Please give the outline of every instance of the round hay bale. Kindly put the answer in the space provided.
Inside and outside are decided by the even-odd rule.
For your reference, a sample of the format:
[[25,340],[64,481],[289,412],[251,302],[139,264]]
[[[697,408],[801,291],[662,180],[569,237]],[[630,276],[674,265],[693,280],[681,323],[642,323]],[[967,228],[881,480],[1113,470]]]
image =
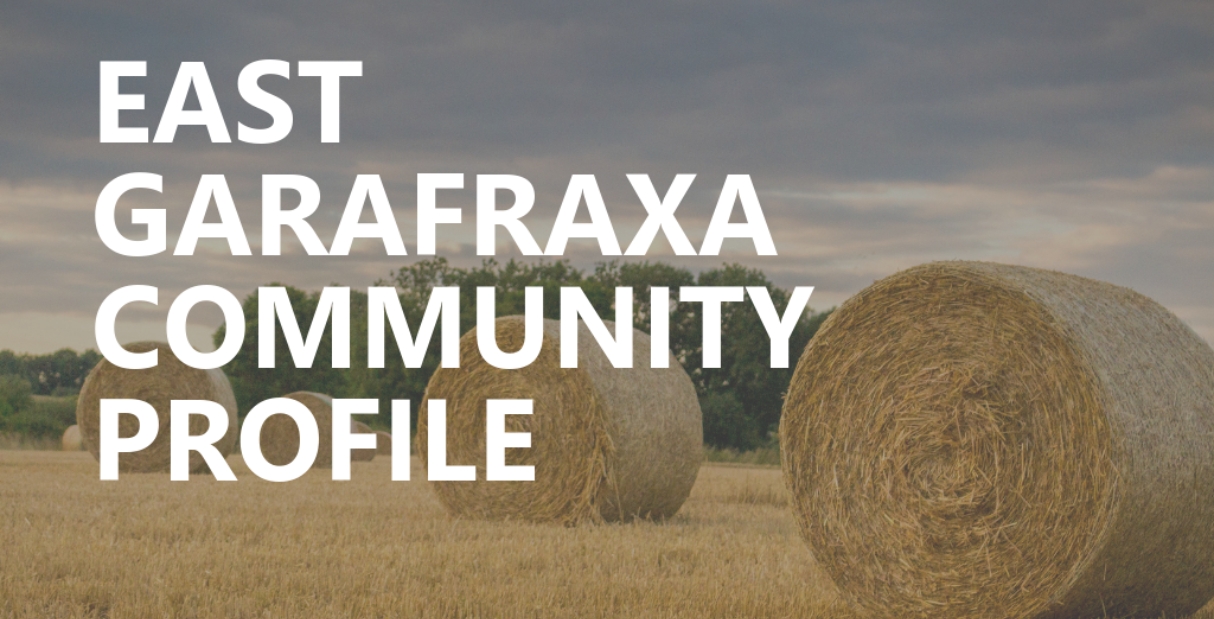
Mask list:
[[[636,518],[664,518],[673,515],[685,501],[696,478],[702,455],[702,418],[695,390],[682,366],[671,356],[669,369],[649,369],[649,336],[634,330],[634,369],[614,369],[583,323],[578,328],[578,369],[561,369],[559,362],[559,322],[545,319],[541,353],[530,366],[517,370],[500,370],[488,364],[479,354],[475,328],[460,340],[461,368],[439,368],[430,380],[418,418],[417,451],[423,462],[427,456],[428,403],[434,399],[446,399],[447,413],[448,464],[476,465],[477,482],[432,482],[440,501],[452,515],[573,524],[585,521],[624,521]],[[534,482],[485,481],[486,399],[533,399],[533,415],[507,415],[507,432],[531,432],[531,449],[507,449],[507,465],[534,465]],[[498,346],[504,351],[520,350],[525,332],[522,316],[498,318],[495,327]]]
[[[360,461],[364,462],[373,460],[377,452],[377,449],[353,449],[351,452],[351,461],[354,462]],[[376,434],[369,426],[362,422],[356,421],[352,421],[352,432],[362,434]]]
[[883,279],[849,300],[830,316],[802,355],[786,398],[781,427],[782,466],[804,537],[845,598],[867,617],[1032,617],[1036,618],[1185,616],[1201,608],[1214,592],[1214,350],[1161,305],[1129,289],[1061,273],[988,263],[942,262],[920,266]]
[[61,442],[63,451],[80,451],[84,449],[80,430],[78,425],[72,425],[66,429],[62,437]]
[[[159,351],[157,367],[141,370],[131,370],[120,368],[103,359],[93,368],[83,384],[78,398],[76,415],[84,445],[95,457],[99,457],[100,399],[134,399],[146,402],[156,410],[159,420],[159,432],[150,446],[139,452],[119,454],[119,471],[124,472],[151,472],[168,471],[170,466],[170,401],[192,399],[219,402],[229,414],[229,430],[215,446],[225,457],[233,452],[238,434],[237,405],[230,383],[220,369],[204,370],[189,367],[176,358],[166,342],[140,342],[125,346],[130,352],[145,352],[155,349]],[[138,421],[132,414],[119,415],[119,437],[133,437],[138,429]],[[203,415],[190,415],[190,433],[195,436],[204,433],[209,425]],[[200,453],[190,452],[190,472],[196,472],[206,469]]]
[[376,431],[377,439],[377,454],[387,456],[391,456],[392,452],[392,438],[391,434],[385,431]]
[[[300,448],[300,433],[294,420],[286,414],[276,414],[268,417],[262,427],[260,437],[260,445],[263,456],[270,463],[279,466],[290,464],[295,458]],[[298,391],[282,397],[295,400],[305,405],[313,415],[317,425],[319,437],[318,453],[311,468],[332,468],[332,398],[327,395],[304,391]]]
[[[299,451],[300,437],[298,427],[292,418],[281,413],[269,417],[263,425],[260,437],[260,444],[263,455],[269,463],[280,466],[288,464],[293,461]],[[300,391],[283,396],[303,403],[313,415],[317,425],[319,436],[318,454],[311,468],[332,468],[332,398],[327,395],[304,391]],[[367,449],[353,449],[351,453],[351,461],[368,461],[374,458],[375,450]],[[351,421],[351,431],[355,433],[371,433],[370,428],[361,422]]]

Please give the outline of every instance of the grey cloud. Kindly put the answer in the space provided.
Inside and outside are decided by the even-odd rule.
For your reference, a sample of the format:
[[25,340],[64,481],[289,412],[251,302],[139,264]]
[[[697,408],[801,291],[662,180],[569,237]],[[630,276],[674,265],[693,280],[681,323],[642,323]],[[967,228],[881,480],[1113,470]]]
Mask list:
[[[413,251],[413,182],[416,172],[459,171],[511,173],[531,178],[539,195],[532,221],[541,243],[571,173],[596,173],[622,237],[644,216],[622,175],[650,172],[660,187],[679,171],[700,174],[679,215],[697,244],[725,173],[753,173],[782,255],[761,259],[744,249],[718,258],[651,255],[698,271],[737,259],[762,268],[783,285],[816,285],[815,306],[833,304],[890,271],[937,258],[985,258],[1063,269],[1137,287],[1180,311],[1208,337],[1214,336],[1208,245],[1214,163],[1214,6],[1206,2],[1025,2],[1012,4],[853,2],[523,4],[456,2],[402,5],[386,2],[166,5],[148,2],[112,7],[66,0],[0,8],[0,181],[9,184],[0,194],[0,281],[8,292],[0,311],[92,311],[105,293],[125,283],[154,283],[172,292],[209,278],[242,293],[274,279],[312,287],[335,281],[363,286],[407,261],[372,252],[341,259],[242,258],[209,254],[189,258],[120,259],[103,248],[92,229],[93,199],[106,181],[127,171],[164,173],[166,194],[130,200],[169,209],[171,229],[179,226],[200,173],[226,173],[252,241],[259,231],[259,176],[264,173],[309,174],[322,186],[322,211],[315,219],[322,238],[329,239],[356,173],[383,174],[408,246]],[[292,103],[296,130],[282,143],[268,146],[208,144],[199,128],[184,128],[173,145],[97,144],[97,62],[112,59],[148,59],[150,76],[123,84],[147,94],[147,111],[124,113],[123,122],[154,127],[180,61],[205,61],[228,123],[264,124],[266,117],[239,100],[235,86],[239,69],[259,58],[364,60],[364,75],[343,84],[342,144],[318,144],[319,90],[315,79],[266,80],[265,86]],[[467,243],[472,191],[450,193],[448,204],[464,206],[466,224],[446,238],[456,263],[479,263]],[[586,268],[602,257],[575,245],[568,258]],[[32,190],[52,197],[25,202]]]
[[[57,7],[31,9],[12,25],[40,44],[9,62],[1,77],[11,95],[5,114],[24,118],[30,142],[52,135],[95,136],[96,61],[105,58],[149,58],[148,111],[131,119],[153,125],[178,61],[206,60],[231,124],[264,120],[237,99],[234,82],[241,65],[256,58],[356,58],[366,61],[365,75],[344,88],[344,148],[316,146],[317,88],[302,77],[272,86],[290,100],[298,113],[296,135],[267,152],[302,149],[330,162],[350,152],[443,151],[479,157],[555,156],[580,157],[607,150],[640,161],[675,161],[701,169],[751,167],[783,175],[813,175],[857,179],[955,176],[1008,167],[1054,151],[1076,156],[1067,168],[1138,173],[1143,155],[1180,164],[1209,158],[1209,128],[1197,135],[1181,113],[1212,93],[1207,76],[1214,68],[1214,14],[1202,4],[1019,3],[1009,9],[943,3],[928,11],[894,3],[625,5],[593,8],[533,4],[521,9],[462,3],[408,7],[347,3],[337,8],[290,4],[271,14],[231,5],[167,9],[157,5],[121,14]],[[231,153],[240,146],[209,146],[183,132],[182,151]]]

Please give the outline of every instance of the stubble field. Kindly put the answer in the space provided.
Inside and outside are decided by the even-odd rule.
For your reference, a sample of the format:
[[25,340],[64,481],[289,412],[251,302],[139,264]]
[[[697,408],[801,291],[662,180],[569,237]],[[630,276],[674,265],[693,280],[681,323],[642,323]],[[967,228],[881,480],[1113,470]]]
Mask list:
[[[0,617],[849,617],[798,535],[778,469],[705,464],[688,503],[670,522],[578,527],[450,520],[423,481],[389,482],[389,458],[354,464],[352,482],[333,482],[326,471],[314,471],[298,481],[279,485],[256,479],[233,457],[238,483],[220,483],[201,475],[188,482],[170,482],[167,475],[124,475],[119,482],[98,482],[96,461],[86,453],[0,451]],[[415,461],[413,479],[425,479]],[[1197,617],[1214,618],[1208,607]]]

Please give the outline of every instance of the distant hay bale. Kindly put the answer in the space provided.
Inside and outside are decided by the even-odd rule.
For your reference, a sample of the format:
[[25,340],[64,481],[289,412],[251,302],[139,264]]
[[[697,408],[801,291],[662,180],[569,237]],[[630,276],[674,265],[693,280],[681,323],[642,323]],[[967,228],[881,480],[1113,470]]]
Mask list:
[[[279,466],[287,465],[295,459],[300,447],[300,435],[297,424],[292,417],[284,414],[275,414],[268,417],[262,427],[260,437],[260,445],[263,456],[269,463]],[[327,395],[304,391],[298,391],[282,397],[295,400],[305,405],[311,413],[317,425],[319,440],[317,455],[311,468],[332,468],[332,398]]]
[[[617,521],[634,519],[671,517],[685,501],[696,478],[702,455],[702,422],[696,392],[686,372],[671,355],[669,369],[650,369],[650,338],[634,330],[634,369],[614,369],[584,324],[578,328],[578,369],[559,368],[559,322],[545,319],[542,348],[537,360],[521,370],[500,370],[488,364],[479,354],[475,329],[460,340],[461,368],[439,368],[430,380],[418,418],[417,451],[423,461],[427,455],[427,404],[435,399],[447,400],[448,463],[477,466],[477,482],[432,482],[440,501],[452,515],[572,524],[584,521]],[[532,448],[507,450],[507,465],[535,465],[535,482],[486,481],[485,460],[486,399],[533,399],[533,414],[507,416],[507,432],[530,431]],[[522,316],[499,318],[495,326],[498,345],[504,351],[516,351],[522,347],[524,332]]]
[[[351,452],[351,461],[372,461],[377,453],[377,449],[353,449]],[[376,434],[371,428],[363,422],[352,421],[352,432],[358,434]]]
[[[141,371],[120,368],[103,359],[93,368],[83,384],[78,398],[76,415],[84,445],[95,457],[99,456],[100,399],[134,399],[146,402],[156,410],[159,420],[159,432],[150,446],[139,452],[119,454],[119,471],[124,472],[151,472],[168,471],[170,466],[170,401],[192,399],[218,402],[225,407],[229,416],[228,432],[215,445],[225,457],[233,452],[238,434],[237,405],[231,386],[223,372],[219,369],[203,370],[190,367],[179,361],[165,342],[141,342],[127,345],[125,349],[136,353],[158,350],[158,365]],[[119,436],[124,438],[134,436],[139,427],[135,415],[123,414],[119,416]],[[204,415],[190,415],[190,434],[202,435],[209,426]],[[190,472],[205,471],[205,463],[199,452],[190,452]]]
[[1178,318],[1150,299],[1125,288],[1061,273],[988,263],[942,262],[916,267],[875,283],[834,311],[802,355],[786,398],[781,429],[783,468],[803,534],[819,563],[832,575],[844,598],[864,614],[876,617],[1032,617],[1036,618],[1188,616],[1214,594],[1214,351]]
[[[284,414],[270,415],[263,425],[260,437],[260,444],[263,455],[269,463],[280,466],[288,464],[294,460],[299,451],[300,437],[298,426],[292,418]],[[312,392],[300,391],[283,396],[303,403],[311,413],[316,422],[319,436],[318,452],[312,468],[332,468],[332,398],[327,395]],[[368,461],[374,458],[375,450],[367,449],[353,449],[351,453],[351,461]],[[371,433],[370,428],[361,422],[351,421],[351,431],[355,433]]]
[[63,451],[80,451],[84,449],[81,433],[78,425],[72,425],[66,429],[62,437],[61,442]]
[[376,431],[377,439],[377,454],[387,456],[391,456],[392,452],[392,437],[390,433],[383,431]]

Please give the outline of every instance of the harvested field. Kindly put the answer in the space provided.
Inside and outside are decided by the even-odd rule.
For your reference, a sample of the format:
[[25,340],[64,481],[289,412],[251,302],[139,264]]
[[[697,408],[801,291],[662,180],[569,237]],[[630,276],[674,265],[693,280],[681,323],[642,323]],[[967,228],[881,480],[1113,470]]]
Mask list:
[[[255,479],[235,456],[230,460],[240,482],[220,484],[205,476],[172,484],[164,474],[124,474],[119,482],[98,482],[96,461],[86,452],[0,451],[0,542],[7,551],[0,565],[0,617],[635,617],[768,617],[849,618],[853,615],[835,606],[833,587],[801,542],[778,469],[709,464],[703,466],[689,500],[671,521],[576,527],[519,523],[451,520],[423,481],[389,482],[390,458],[355,464],[351,482],[331,482],[329,470],[313,470],[296,482],[275,484]],[[415,460],[414,479],[425,477]],[[1207,609],[1199,618],[1214,619]]]

